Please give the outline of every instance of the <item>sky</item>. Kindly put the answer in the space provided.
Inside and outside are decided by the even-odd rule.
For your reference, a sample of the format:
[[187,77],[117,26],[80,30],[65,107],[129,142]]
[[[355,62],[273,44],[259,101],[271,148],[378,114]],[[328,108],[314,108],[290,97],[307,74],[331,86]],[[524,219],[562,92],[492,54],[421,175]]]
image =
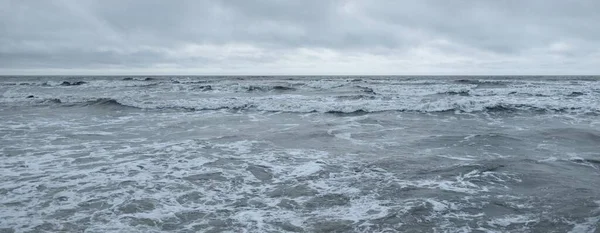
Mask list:
[[47,75],[117,75],[121,74],[242,75],[456,75],[600,74],[600,0],[413,0],[168,0],[0,0],[0,74]]

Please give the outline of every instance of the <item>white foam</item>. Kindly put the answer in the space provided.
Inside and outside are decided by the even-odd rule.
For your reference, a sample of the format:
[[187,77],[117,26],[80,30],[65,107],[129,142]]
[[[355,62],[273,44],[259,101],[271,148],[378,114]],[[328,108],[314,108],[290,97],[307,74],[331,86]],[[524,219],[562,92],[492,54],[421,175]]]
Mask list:
[[298,166],[290,173],[290,175],[296,177],[300,177],[309,176],[318,172],[322,170],[322,165],[321,163],[313,162],[309,162]]
[[455,160],[464,161],[472,161],[476,160],[476,159],[469,157],[460,157],[448,155],[436,155],[439,157],[451,159]]
[[376,197],[372,196],[360,196],[362,197],[351,199],[349,206],[338,206],[320,211],[317,214],[318,217],[326,219],[349,220],[354,222],[358,222],[362,220],[367,220],[376,219],[384,217],[389,214],[392,204],[385,201],[379,201]]
[[433,210],[437,212],[441,212],[450,209],[450,208],[449,204],[435,200],[436,199],[427,199],[426,201],[430,203],[433,207]]
[[600,216],[595,216],[597,217],[592,217],[586,218],[584,222],[576,224],[574,224],[573,228],[568,232],[570,233],[595,233],[597,229],[596,227],[598,223],[599,221],[600,223]]
[[538,221],[537,219],[532,216],[528,215],[507,215],[499,218],[495,218],[487,222],[491,225],[494,226],[499,226],[506,227],[512,224],[523,224],[532,223]]
[[257,142],[246,140],[241,140],[243,141],[238,141],[230,143],[220,144],[216,145],[228,151],[236,152],[234,153],[238,154],[246,154],[250,152],[253,146],[253,144],[257,143]]

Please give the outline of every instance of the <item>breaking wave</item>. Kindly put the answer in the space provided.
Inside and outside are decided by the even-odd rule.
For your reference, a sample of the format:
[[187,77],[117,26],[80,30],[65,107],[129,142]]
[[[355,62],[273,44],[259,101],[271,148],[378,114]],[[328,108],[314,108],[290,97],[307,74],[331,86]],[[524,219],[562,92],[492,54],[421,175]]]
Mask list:
[[515,79],[456,79],[450,78],[412,79],[376,77],[364,78],[327,77],[319,78],[217,77],[195,78],[161,77],[153,77],[84,78],[73,77],[60,80],[41,80],[37,79],[9,80],[0,82],[4,86],[1,93],[0,104],[17,105],[52,105],[85,107],[137,108],[137,109],[160,110],[202,111],[219,110],[280,112],[299,113],[324,113],[340,115],[351,115],[390,111],[431,113],[435,112],[460,113],[589,113],[596,114],[600,113],[600,97],[596,81],[576,80],[557,80],[553,81],[532,79],[519,80]]
[[[75,101],[67,98],[63,99],[57,98],[46,98],[42,99],[36,99],[31,102],[35,105],[48,105],[66,107],[95,107],[117,109],[143,109],[132,105],[123,104],[116,99],[108,98],[100,98],[88,100]],[[32,99],[36,97],[28,96],[28,99]]]
[[259,92],[278,91],[292,91],[296,90],[296,88],[285,86],[276,85],[274,86],[250,86],[244,87],[242,88],[249,92]]
[[[548,103],[541,102],[521,103],[515,103],[503,102],[497,99],[476,101],[460,99],[453,100],[443,99],[426,102],[420,101],[384,100],[376,98],[373,96],[358,95],[354,96],[341,96],[330,99],[308,98],[273,98],[269,97],[259,98],[211,98],[191,100],[186,99],[168,100],[136,100],[129,98],[118,99],[112,98],[88,98],[79,100],[67,98],[54,98],[38,99],[33,102],[37,104],[46,104],[59,105],[67,107],[96,107],[133,108],[151,110],[168,110],[201,111],[221,110],[244,111],[257,111],[295,113],[323,113],[339,115],[357,115],[371,113],[396,111],[401,112],[440,113],[515,113],[519,112],[540,113],[587,113],[600,114],[599,106],[591,106],[584,103],[577,104],[560,102]],[[26,100],[34,99],[29,95]]]
[[82,106],[90,106],[103,107],[122,108],[138,108],[133,106],[123,104],[116,100],[111,98],[99,98],[99,99],[88,101],[83,103]]
[[453,95],[466,96],[470,96],[470,91],[468,90],[462,90],[458,91],[451,91],[441,92],[437,94],[446,95]]

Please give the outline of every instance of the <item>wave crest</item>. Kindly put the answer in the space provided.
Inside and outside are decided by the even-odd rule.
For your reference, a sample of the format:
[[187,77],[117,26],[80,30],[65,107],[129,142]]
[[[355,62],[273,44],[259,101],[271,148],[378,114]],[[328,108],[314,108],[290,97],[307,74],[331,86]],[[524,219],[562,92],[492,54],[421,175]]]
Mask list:
[[[553,102],[506,102],[501,98],[482,100],[469,100],[470,97],[435,99],[431,100],[415,99],[384,99],[373,96],[360,95],[356,96],[343,96],[328,98],[289,95],[277,98],[273,96],[259,97],[179,99],[166,100],[162,99],[142,100],[133,100],[129,98],[105,98],[83,99],[79,100],[67,98],[51,98],[40,100],[35,98],[35,104],[59,104],[66,107],[98,107],[118,109],[132,108],[154,110],[210,111],[220,110],[280,112],[293,113],[323,113],[339,115],[355,115],[380,112],[390,112],[451,113],[511,113],[524,112],[540,114],[545,113],[591,113],[596,114],[600,113],[598,106],[593,106],[583,103],[559,101]],[[34,98],[27,97],[23,100],[34,100]]]

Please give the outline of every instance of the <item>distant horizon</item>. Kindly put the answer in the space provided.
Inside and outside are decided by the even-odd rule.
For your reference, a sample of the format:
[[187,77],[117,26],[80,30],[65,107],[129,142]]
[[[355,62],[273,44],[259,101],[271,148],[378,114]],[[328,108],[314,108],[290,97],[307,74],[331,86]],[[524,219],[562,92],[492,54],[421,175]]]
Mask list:
[[407,77],[430,77],[434,76],[443,77],[449,77],[456,76],[454,77],[487,76],[499,77],[506,76],[514,76],[518,77],[521,76],[525,77],[534,76],[552,77],[571,76],[581,77],[584,76],[593,77],[600,76],[600,74],[168,74],[163,74],[0,74],[0,77],[16,77],[21,76],[26,77],[45,76],[49,77],[56,76],[60,76],[73,77],[77,76],[88,77],[112,76],[116,77],[121,76],[141,76],[160,77],[164,76],[181,77],[210,77],[208,76],[217,77],[237,76],[248,77],[274,77],[278,76],[287,77],[308,77],[329,76],[333,77],[338,76],[353,77],[351,76],[373,77],[384,76]]

